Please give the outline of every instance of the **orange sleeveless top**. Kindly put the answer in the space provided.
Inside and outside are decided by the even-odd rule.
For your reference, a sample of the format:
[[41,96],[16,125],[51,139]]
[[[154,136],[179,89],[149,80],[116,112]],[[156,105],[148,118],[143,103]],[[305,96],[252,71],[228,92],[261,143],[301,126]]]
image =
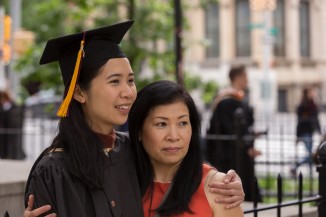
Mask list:
[[[189,207],[193,212],[195,214],[193,214],[186,212],[181,215],[178,215],[178,217],[195,217],[193,216],[202,217],[212,217],[213,213],[206,197],[206,195],[204,191],[204,186],[207,175],[210,170],[214,168],[206,164],[203,164],[203,175],[200,186],[199,187],[193,196],[190,202]],[[159,206],[160,202],[163,198],[170,184],[171,183],[162,183],[154,182],[153,196],[151,209],[154,210]],[[152,217],[155,215],[155,211],[150,211],[149,213],[150,205],[150,198],[146,198],[148,199],[146,201],[143,197],[142,203],[143,202],[144,217]],[[148,193],[147,191],[145,195]]]

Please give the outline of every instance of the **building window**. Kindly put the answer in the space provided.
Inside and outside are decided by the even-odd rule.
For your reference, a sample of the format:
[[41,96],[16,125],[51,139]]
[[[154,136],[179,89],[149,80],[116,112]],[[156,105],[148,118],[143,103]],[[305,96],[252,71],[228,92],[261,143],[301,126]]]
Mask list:
[[206,19],[205,26],[206,30],[206,35],[208,42],[207,48],[206,51],[206,55],[208,58],[213,57],[218,57],[220,52],[220,42],[219,44],[220,39],[219,28],[220,28],[219,23],[219,8],[217,3],[212,3],[207,7],[206,12]]
[[235,26],[236,30],[236,55],[239,57],[244,57],[251,56],[251,33],[249,28],[250,20],[250,16],[249,1],[247,0],[237,0],[236,3],[236,17],[235,22],[236,22]]
[[301,0],[300,3],[300,14],[299,18],[300,26],[300,53],[302,57],[309,57],[310,55],[310,34],[309,36],[310,28],[310,24],[309,26],[310,21],[309,16],[310,16],[309,9],[309,1],[305,0]]
[[274,52],[275,56],[285,56],[285,40],[284,29],[285,19],[284,0],[278,0],[277,2],[277,6],[274,12],[274,17],[273,15],[274,23],[274,27],[272,30],[272,34],[274,35],[275,39]]
[[281,112],[288,112],[288,108],[287,104],[288,100],[287,94],[288,94],[286,89],[279,89],[278,92],[278,111]]

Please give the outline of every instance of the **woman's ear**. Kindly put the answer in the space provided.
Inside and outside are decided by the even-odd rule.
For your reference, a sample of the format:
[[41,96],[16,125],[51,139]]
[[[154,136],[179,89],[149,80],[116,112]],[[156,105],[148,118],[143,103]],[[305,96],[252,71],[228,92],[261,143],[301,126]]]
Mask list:
[[74,99],[80,103],[82,103],[82,104],[86,102],[85,95],[85,94],[81,89],[79,85],[76,85],[73,96]]

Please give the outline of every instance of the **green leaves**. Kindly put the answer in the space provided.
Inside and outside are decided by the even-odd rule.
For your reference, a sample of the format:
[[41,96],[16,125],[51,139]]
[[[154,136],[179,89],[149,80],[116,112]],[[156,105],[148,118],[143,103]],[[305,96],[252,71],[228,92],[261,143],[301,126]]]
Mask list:
[[[133,19],[136,21],[128,34],[121,43],[122,48],[127,55],[130,61],[136,76],[136,82],[139,90],[146,84],[153,80],[166,79],[175,80],[174,26],[174,8],[173,1],[169,0],[71,0],[49,0],[45,1],[34,0],[22,1],[23,5],[22,24],[24,28],[33,31],[37,37],[33,47],[23,56],[18,59],[16,65],[15,69],[21,73],[23,82],[34,81],[40,81],[42,89],[54,88],[58,93],[62,93],[63,88],[60,71],[57,63],[39,66],[39,60],[44,48],[45,43],[48,39],[68,34],[111,24],[129,19]],[[202,90],[206,89],[204,82],[197,83],[192,82],[188,89],[198,88],[198,85],[203,86]],[[192,7],[198,7],[217,0],[202,0],[200,4]],[[189,28],[186,20],[183,19],[184,29]],[[183,0],[183,10],[190,9]],[[151,76],[148,76],[148,71],[151,71]],[[207,100],[211,97],[204,96]],[[142,74],[146,72],[146,76]],[[210,88],[207,92],[211,92]],[[201,80],[196,78],[197,81]]]

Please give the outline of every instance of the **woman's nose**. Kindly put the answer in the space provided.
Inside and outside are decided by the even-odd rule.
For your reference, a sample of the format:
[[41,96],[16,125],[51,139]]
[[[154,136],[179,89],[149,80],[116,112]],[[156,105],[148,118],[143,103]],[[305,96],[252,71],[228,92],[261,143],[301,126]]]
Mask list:
[[173,126],[169,128],[168,137],[168,139],[174,142],[174,141],[178,141],[179,137],[179,135],[177,127],[173,127]]
[[134,95],[132,89],[129,85],[126,85],[122,91],[121,96],[121,97],[129,99],[131,99],[133,96]]

